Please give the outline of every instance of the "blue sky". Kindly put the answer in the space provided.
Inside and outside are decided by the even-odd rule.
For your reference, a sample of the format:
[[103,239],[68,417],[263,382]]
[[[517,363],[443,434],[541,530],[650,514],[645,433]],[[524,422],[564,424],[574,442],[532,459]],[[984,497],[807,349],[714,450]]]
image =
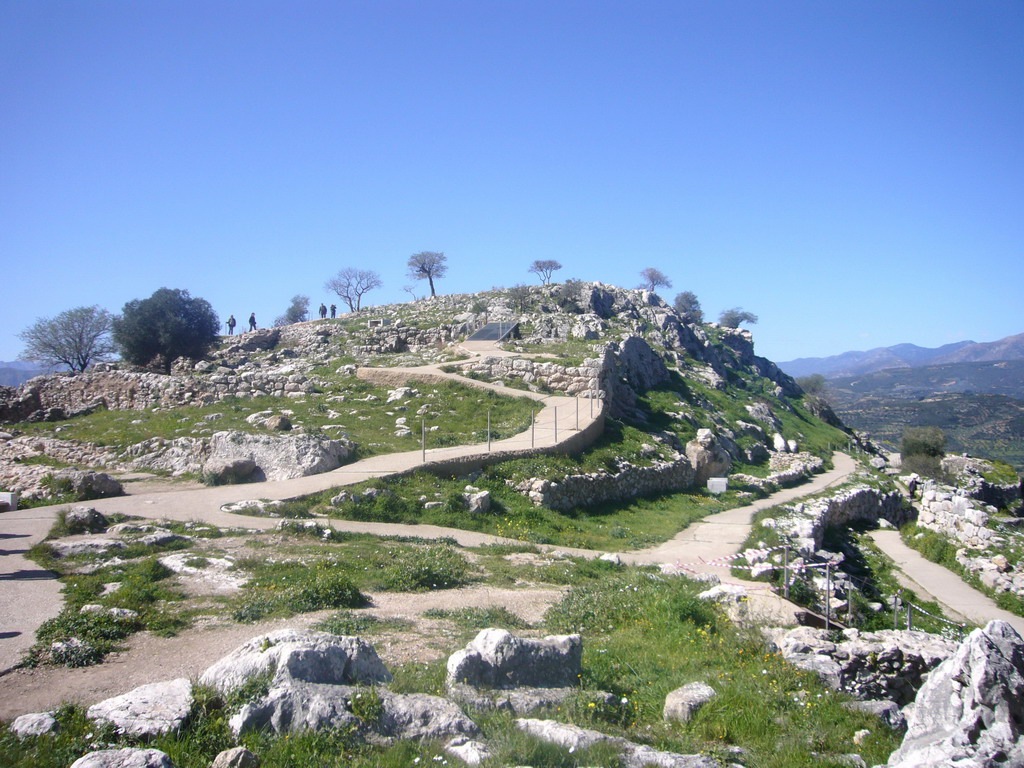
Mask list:
[[16,334],[36,318],[95,303],[113,311],[166,285],[208,299],[219,313],[272,321],[296,293],[329,300],[322,284],[344,266],[373,268],[385,284],[367,297],[374,304],[406,300],[406,259],[418,250],[444,251],[451,267],[440,293],[470,292],[534,280],[526,271],[533,259],[558,259],[568,276],[634,287],[644,266],[658,267],[674,281],[664,298],[692,289],[710,316],[739,305],[761,316],[754,329],[757,352],[777,361],[911,341],[928,347],[966,338],[984,342],[1024,331],[1021,297],[1024,232],[1024,6],[1019,0],[797,2],[480,0],[285,2],[19,0],[0,4],[0,213],[0,360],[14,359],[22,349]]

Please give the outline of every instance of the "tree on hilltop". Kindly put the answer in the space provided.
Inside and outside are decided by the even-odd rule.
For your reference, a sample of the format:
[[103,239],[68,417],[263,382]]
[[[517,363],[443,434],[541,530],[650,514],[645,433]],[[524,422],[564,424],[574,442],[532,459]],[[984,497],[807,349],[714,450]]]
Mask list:
[[693,292],[689,291],[685,291],[676,295],[673,304],[674,309],[681,315],[693,322],[698,324],[704,322],[704,315],[699,300]]
[[736,307],[722,312],[719,317],[719,324],[725,327],[732,328],[737,328],[743,323],[756,324],[758,321],[758,317],[752,313],[744,310],[740,307]]
[[522,312],[527,311],[531,296],[531,290],[529,286],[522,284],[517,284],[507,290],[508,297],[513,309],[517,309]]
[[641,271],[640,274],[642,279],[639,287],[653,293],[660,287],[671,288],[672,284],[669,278],[659,270],[652,267],[648,267]]
[[350,313],[360,311],[362,298],[366,293],[383,285],[381,278],[377,272],[370,270],[364,270],[350,267],[340,270],[337,275],[325,283],[325,289],[335,293],[348,305]]
[[173,362],[180,357],[200,359],[219,338],[219,321],[210,304],[202,298],[192,298],[187,290],[160,288],[149,299],[133,300],[124,305],[121,316],[113,320],[113,338],[125,360],[138,365],[150,365],[160,360],[165,373],[170,373]]
[[410,256],[407,263],[410,277],[419,280],[426,279],[428,281],[432,297],[436,295],[434,280],[444,277],[447,271],[447,260],[444,253],[424,251]]
[[530,267],[528,272],[537,274],[542,281],[543,286],[550,283],[553,272],[562,269],[562,265],[557,260],[535,260]]
[[282,316],[277,317],[274,322],[275,326],[283,326],[307,321],[309,318],[309,306],[310,300],[308,296],[298,294],[293,296],[289,305]]
[[53,318],[41,318],[17,335],[25,344],[25,349],[19,359],[43,363],[49,366],[65,365],[73,371],[82,372],[91,364],[109,359],[115,350],[110,337],[113,318],[109,312],[95,305],[90,307],[79,307],[64,311]]

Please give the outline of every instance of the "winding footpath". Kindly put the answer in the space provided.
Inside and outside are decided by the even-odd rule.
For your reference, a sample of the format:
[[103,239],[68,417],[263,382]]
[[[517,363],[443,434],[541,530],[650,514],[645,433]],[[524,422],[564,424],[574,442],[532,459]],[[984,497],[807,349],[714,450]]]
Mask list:
[[[540,401],[543,406],[534,427],[507,439],[486,443],[388,454],[364,459],[326,473],[282,481],[138,494],[88,502],[105,514],[120,513],[146,518],[204,522],[222,527],[245,527],[264,530],[278,526],[279,519],[224,513],[223,505],[250,499],[282,500],[380,477],[406,473],[424,467],[463,469],[498,460],[542,452],[579,450],[594,441],[603,429],[603,414],[591,399],[537,394],[468,379],[439,371],[440,365],[400,369],[359,369],[361,377],[398,387],[410,380],[454,379],[464,384]],[[856,468],[856,462],[846,454],[834,454],[834,468],[801,485],[782,490],[752,504],[711,515],[679,532],[673,539],[650,549],[619,554],[625,563],[682,565],[687,572],[715,574],[725,583],[745,586],[750,596],[747,615],[754,620],[793,624],[797,607],[766,589],[766,584],[731,578],[728,569],[708,562],[735,554],[750,532],[752,516],[759,510],[818,493],[845,480]],[[26,557],[30,548],[44,539],[63,505],[1,513],[0,525],[0,675],[10,670],[34,641],[35,632],[43,621],[58,614],[62,605],[61,586],[52,573],[41,568]],[[1005,617],[1024,633],[1024,620],[988,606],[953,574],[921,559],[924,563],[947,574],[945,578],[922,574],[926,569],[911,557],[891,555],[926,591],[943,596],[940,601],[975,621]],[[426,539],[448,537],[467,547],[510,541],[493,535],[436,526],[324,520],[338,530],[384,535],[414,536]],[[593,558],[608,553],[565,547],[544,548]],[[975,596],[945,598],[955,593],[952,580]],[[889,539],[876,539],[885,550]],[[493,349],[471,351],[495,354]]]

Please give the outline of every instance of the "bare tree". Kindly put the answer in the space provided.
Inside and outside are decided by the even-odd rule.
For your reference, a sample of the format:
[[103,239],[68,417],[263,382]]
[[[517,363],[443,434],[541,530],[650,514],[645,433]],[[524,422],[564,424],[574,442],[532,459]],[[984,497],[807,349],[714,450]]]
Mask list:
[[719,317],[719,324],[725,327],[732,328],[738,328],[741,323],[746,323],[755,324],[759,321],[757,316],[739,307],[722,311]]
[[362,298],[366,293],[383,285],[381,278],[377,272],[348,267],[339,271],[337,275],[325,283],[325,289],[335,293],[348,305],[350,313],[360,311]]
[[648,291],[653,292],[660,287],[671,288],[672,284],[668,277],[658,269],[649,266],[640,272],[642,281],[639,287]]
[[41,362],[51,366],[66,365],[73,371],[83,371],[92,363],[110,359],[114,349],[111,339],[112,317],[109,312],[95,305],[90,307],[79,307],[64,311],[53,318],[41,318],[18,335],[25,344],[25,349],[20,357],[24,360]]
[[541,278],[543,286],[550,283],[553,272],[562,269],[562,265],[557,260],[535,260],[530,267],[528,271],[536,274]]
[[409,276],[418,280],[427,279],[429,284],[432,297],[436,295],[434,279],[444,277],[447,271],[446,256],[441,252],[420,252],[409,257],[407,264],[409,271]]
[[402,286],[402,290],[410,295],[412,301],[414,302],[418,300],[418,298],[415,293],[415,287],[411,285]]
[[702,308],[698,299],[692,291],[685,291],[676,295],[673,306],[678,313],[694,323],[703,323],[704,317]]

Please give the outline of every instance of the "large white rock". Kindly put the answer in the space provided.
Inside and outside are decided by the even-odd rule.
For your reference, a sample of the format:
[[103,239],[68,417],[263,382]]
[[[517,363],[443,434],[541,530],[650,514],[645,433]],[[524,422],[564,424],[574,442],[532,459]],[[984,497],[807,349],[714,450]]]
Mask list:
[[123,695],[107,699],[92,706],[87,711],[87,717],[91,720],[113,724],[120,732],[143,738],[150,738],[166,733],[178,731],[188,719],[193,702],[191,682],[187,679],[182,678],[170,681],[143,685]]
[[582,641],[579,635],[548,636],[543,639],[520,638],[503,629],[491,628],[481,631],[464,649],[451,655],[447,663],[449,684],[464,684],[475,687],[502,688],[525,686],[554,688],[577,685],[581,673]]
[[351,455],[351,442],[314,435],[255,435],[234,431],[226,431],[213,434],[209,442],[209,453],[206,464],[213,468],[223,467],[227,463],[245,459],[251,459],[269,480],[283,480],[330,471],[340,466]]
[[50,712],[32,713],[21,715],[14,720],[11,726],[11,731],[20,738],[38,736],[55,731],[58,723]]
[[629,768],[720,768],[720,763],[709,756],[680,754],[661,751],[620,738],[607,735],[598,731],[550,720],[526,719],[515,720],[518,729],[548,743],[552,743],[574,752],[581,749],[586,749],[599,744],[611,744],[620,749],[623,766]]
[[1005,621],[992,621],[985,628],[973,631],[959,646],[954,654],[935,669],[921,688],[908,716],[908,731],[900,748],[890,756],[889,765],[893,768],[924,768],[928,766],[956,766],[960,768],[1024,768],[1024,639]]
[[124,748],[120,749],[103,750],[92,752],[80,758],[73,763],[69,768],[176,768],[167,753],[154,749]]
[[694,682],[670,692],[666,697],[663,710],[663,719],[668,720],[676,720],[688,723],[700,708],[717,696],[717,692],[710,686],[702,682]]
[[213,686],[222,693],[233,691],[255,676],[268,673],[273,676],[275,684],[284,681],[296,681],[339,685],[356,683],[367,684],[389,682],[392,678],[372,646],[360,638],[334,635],[321,632],[286,629],[253,638],[209,667],[200,678],[200,684]]

